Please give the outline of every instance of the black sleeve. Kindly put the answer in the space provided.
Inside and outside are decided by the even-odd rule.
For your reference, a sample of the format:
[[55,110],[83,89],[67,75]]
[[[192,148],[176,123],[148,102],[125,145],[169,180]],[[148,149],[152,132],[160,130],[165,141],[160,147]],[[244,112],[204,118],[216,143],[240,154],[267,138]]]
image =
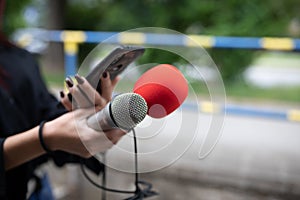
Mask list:
[[40,120],[51,120],[67,112],[62,106],[59,106],[59,102],[54,96],[54,95],[49,92],[42,77],[38,66],[35,64],[34,70],[32,74],[33,78],[32,79],[32,85],[34,88],[35,92],[36,106],[38,107],[40,115]]
[[[49,93],[47,88],[42,78],[38,67],[35,67],[35,72],[34,70],[35,76],[36,78],[33,80],[36,87],[37,94],[36,98],[40,101],[37,101],[37,106],[39,107],[41,115],[41,120],[50,120],[55,118],[67,112],[63,107],[59,106],[59,102],[58,101],[53,95]],[[92,171],[97,174],[99,174],[102,170],[103,172],[103,164],[93,157],[86,159],[79,157],[79,156],[68,153],[61,151],[55,151],[51,156],[54,162],[57,166],[62,166],[67,163],[82,163]]]
[[0,199],[5,199],[6,197],[6,191],[5,174],[4,164],[3,147],[5,139],[4,138],[0,138]]
[[104,167],[104,165],[99,161],[95,158],[93,157],[86,159],[79,156],[61,151],[57,151],[52,155],[51,156],[55,164],[60,167],[65,165],[67,163],[81,163],[85,165],[85,166],[96,174],[98,175],[103,171]]
[[[31,54],[24,50],[16,48],[4,49],[4,50],[0,48],[0,63],[2,68],[10,75],[6,82],[9,87],[8,88],[1,86],[0,89],[0,103],[1,107],[0,112],[0,199],[6,199],[9,192],[12,191],[12,194],[21,194],[19,188],[23,189],[26,188],[28,175],[39,165],[47,161],[51,157],[58,166],[62,166],[67,163],[77,163],[81,162],[94,172],[99,174],[103,167],[99,161],[93,158],[89,159],[84,159],[68,153],[62,152],[55,152],[52,156],[44,155],[38,158],[34,159],[15,169],[7,171],[5,169],[3,145],[6,138],[12,135],[20,133],[39,125],[42,120],[51,120],[67,112],[65,109],[57,107],[59,101],[51,94],[49,92],[40,74],[39,67],[37,63]],[[17,185],[20,186],[17,190]],[[12,182],[18,180],[16,183]],[[17,198],[21,199],[25,198]]]
[[[30,66],[34,68],[33,69],[26,71],[31,73],[27,75],[31,77],[30,78],[32,83],[31,84],[33,88],[34,94],[34,98],[36,102],[36,106],[39,111],[38,112],[40,116],[38,118],[38,124],[43,120],[51,120],[60,116],[68,111],[61,106],[59,101],[54,95],[50,93],[41,74],[38,63],[37,64],[33,58],[32,60],[33,64]],[[56,165],[60,167],[68,163],[82,163],[95,173],[98,174],[103,170],[103,164],[99,162],[96,158],[92,157],[88,159],[82,158],[76,155],[72,154],[62,151],[56,151],[50,156]]]

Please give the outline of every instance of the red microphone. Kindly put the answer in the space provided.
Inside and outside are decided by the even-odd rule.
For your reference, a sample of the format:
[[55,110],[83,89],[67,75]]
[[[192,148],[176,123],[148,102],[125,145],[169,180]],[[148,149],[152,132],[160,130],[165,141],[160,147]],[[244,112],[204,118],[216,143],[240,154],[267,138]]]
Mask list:
[[138,80],[135,84],[133,91],[143,97],[147,103],[148,109],[148,115],[154,118],[161,118],[166,116],[171,113],[179,107],[183,102],[186,98],[188,94],[188,85],[186,80],[181,72],[175,67],[171,65],[167,64],[161,64],[145,72]]

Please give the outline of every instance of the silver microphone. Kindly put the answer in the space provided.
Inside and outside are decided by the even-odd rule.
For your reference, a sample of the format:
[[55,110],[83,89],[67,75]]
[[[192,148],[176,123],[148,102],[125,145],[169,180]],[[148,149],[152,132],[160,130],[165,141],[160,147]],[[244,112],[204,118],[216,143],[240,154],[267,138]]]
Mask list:
[[145,118],[148,110],[147,104],[143,97],[138,94],[134,93],[126,93],[115,96],[115,98],[100,111],[88,118],[87,122],[88,126],[96,130],[101,131],[109,130],[115,128],[120,128],[127,131],[131,130],[133,128]]

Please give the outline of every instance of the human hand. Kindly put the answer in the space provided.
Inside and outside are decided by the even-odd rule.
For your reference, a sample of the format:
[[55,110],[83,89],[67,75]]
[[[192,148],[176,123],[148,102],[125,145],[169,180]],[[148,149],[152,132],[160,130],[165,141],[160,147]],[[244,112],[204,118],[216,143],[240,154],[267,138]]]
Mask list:
[[101,88],[102,94],[100,95],[89,83],[85,78],[77,74],[75,77],[78,84],[74,84],[71,78],[66,78],[66,82],[69,92],[68,94],[61,91],[61,101],[65,108],[70,111],[77,108],[81,108],[96,107],[97,110],[101,110],[110,100],[111,102],[112,94],[113,90],[120,78],[118,76],[112,81],[108,72],[104,72],[102,77],[100,78],[101,84]]
[[[102,77],[100,78],[101,82],[101,88],[102,94],[100,95],[89,83],[85,78],[79,75],[74,75],[77,81],[77,85],[69,78],[66,79],[66,83],[70,94],[64,94],[60,100],[67,110],[72,111],[73,109],[73,120],[70,115],[63,116],[55,121],[56,126],[61,126],[65,131],[54,137],[56,138],[60,138],[60,141],[56,141],[55,144],[54,149],[58,149],[86,157],[88,157],[96,153],[105,151],[110,148],[119,141],[119,139],[126,133],[118,128],[103,132],[96,131],[87,126],[87,118],[99,111],[111,100],[113,90],[119,80],[119,76],[112,80],[111,80],[108,72],[104,72]],[[77,135],[73,133],[77,130]],[[72,96],[71,102],[69,96]],[[66,127],[63,127],[68,125],[68,131]],[[79,111],[74,109],[80,108]],[[89,108],[87,109],[80,109],[82,108]]]
[[60,150],[75,154],[83,157],[87,158],[97,153],[105,151],[110,148],[119,141],[122,136],[126,134],[125,132],[119,129],[114,129],[104,132],[99,132],[87,126],[87,118],[96,111],[92,108],[87,109],[78,109],[74,111],[67,113],[56,119],[52,121],[48,122],[44,125],[43,134],[44,139],[50,150]]

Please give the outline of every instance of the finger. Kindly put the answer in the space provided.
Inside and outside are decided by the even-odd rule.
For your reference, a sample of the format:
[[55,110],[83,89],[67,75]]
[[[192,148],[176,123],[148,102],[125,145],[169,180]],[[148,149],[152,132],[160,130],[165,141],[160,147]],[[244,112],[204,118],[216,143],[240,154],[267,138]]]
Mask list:
[[103,108],[107,103],[107,101],[101,96],[100,95],[90,84],[85,78],[77,74],[75,77],[78,83],[77,88],[78,86],[78,91],[79,91],[81,96],[83,96],[86,100],[86,101],[90,102],[93,106],[97,106],[101,108]]
[[115,88],[117,83],[118,83],[121,78],[120,76],[116,76],[118,77],[114,77],[116,78],[112,80],[112,84],[113,90]]
[[126,134],[126,132],[120,129],[114,129],[110,130],[105,132],[105,133],[108,139],[111,140],[112,143],[115,144]]
[[[75,85],[73,81],[70,77],[67,77],[65,81],[69,91],[73,98],[73,102],[76,102],[76,106],[74,103],[73,106],[73,107],[78,108],[85,108],[94,106],[94,102],[90,99],[93,99],[87,95],[84,89],[82,89],[80,85],[83,85],[82,79],[78,79],[80,84]],[[93,89],[90,90],[93,91]],[[89,95],[92,96],[94,95]]]
[[104,72],[101,78],[101,88],[102,94],[101,94],[104,99],[109,102],[110,100],[111,102],[113,87],[112,82],[110,78],[110,74],[108,72]]
[[60,96],[62,105],[64,106],[66,110],[71,111],[72,109],[72,105],[68,98],[68,96],[62,91],[60,91]]
[[74,100],[78,103],[77,104],[76,108],[84,108],[93,107],[94,103],[90,100],[78,85],[77,85],[73,87],[69,89],[69,90],[73,97],[73,102]]

